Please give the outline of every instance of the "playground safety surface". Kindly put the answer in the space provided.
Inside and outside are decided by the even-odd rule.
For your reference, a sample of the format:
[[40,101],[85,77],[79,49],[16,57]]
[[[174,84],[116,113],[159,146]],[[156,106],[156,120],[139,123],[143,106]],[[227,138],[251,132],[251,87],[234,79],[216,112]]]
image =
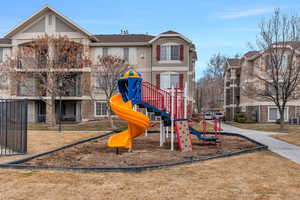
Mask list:
[[183,163],[191,161],[203,160],[216,157],[221,157],[225,155],[231,155],[237,153],[243,152],[246,150],[255,150],[260,145],[246,138],[235,135],[220,135],[220,143],[217,145],[210,143],[198,141],[194,135],[192,140],[193,144],[193,151],[189,152],[185,152],[171,151],[168,143],[162,147],[159,146],[159,134],[152,133],[147,136],[138,137],[134,141],[134,147],[133,152],[128,152],[126,149],[120,150],[120,154],[116,155],[116,149],[108,148],[106,144],[107,142],[108,136],[89,141],[79,144],[48,154],[33,159],[21,164],[24,166],[42,166],[77,167],[81,168],[88,167],[130,167],[138,167],[157,166],[169,164]]

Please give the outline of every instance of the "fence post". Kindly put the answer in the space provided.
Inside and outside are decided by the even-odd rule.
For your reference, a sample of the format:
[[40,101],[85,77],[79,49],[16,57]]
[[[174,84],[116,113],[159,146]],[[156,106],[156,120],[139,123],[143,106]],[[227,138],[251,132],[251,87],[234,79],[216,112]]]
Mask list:
[[172,87],[171,92],[171,149],[173,152],[174,148],[174,102],[175,104],[174,99],[174,87]]
[[[145,111],[146,109],[145,114],[148,118],[149,116],[148,115],[148,111],[146,107]],[[148,134],[148,129],[146,129],[145,132],[145,136],[149,135]]]
[[8,125],[8,115],[7,117],[8,113],[8,108],[7,104],[8,106],[8,102],[9,101],[5,100],[5,154],[7,154],[7,139]]
[[23,131],[25,131],[22,133],[23,137],[23,152],[21,153],[27,153],[27,132],[28,116],[28,101],[29,100],[25,99],[24,106],[25,111],[24,114],[24,118],[25,118],[24,120],[25,126]]
[[188,104],[187,105],[188,97],[188,93],[187,95],[188,91],[187,86],[187,82],[185,82],[184,95],[184,118],[187,119],[187,106]]
[[164,131],[162,118],[160,116],[160,146],[163,146],[163,131]]

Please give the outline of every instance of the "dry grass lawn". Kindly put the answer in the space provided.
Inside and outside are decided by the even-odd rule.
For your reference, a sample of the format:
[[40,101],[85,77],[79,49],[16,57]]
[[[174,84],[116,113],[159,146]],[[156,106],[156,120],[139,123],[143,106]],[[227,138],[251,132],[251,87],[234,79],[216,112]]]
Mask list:
[[300,166],[292,162],[267,151],[264,151],[208,161],[193,164],[137,173],[107,173],[43,170],[26,170],[0,169],[0,199],[12,199],[16,200],[35,199],[53,199],[58,200],[62,199],[69,200],[86,199],[90,200],[109,199],[143,199],[147,200],[170,199],[202,199],[231,200],[235,199],[252,200],[275,200],[279,199],[300,200]]
[[[107,120],[102,120],[100,121],[95,121],[79,123],[71,124],[62,124],[62,130],[67,131],[95,131],[110,130],[114,130],[111,128],[110,122]],[[29,123],[28,128],[30,130],[43,130],[54,131],[58,131],[58,126],[52,127],[48,127],[50,126],[45,123]],[[115,120],[114,123],[116,127],[116,128],[123,129],[127,126],[127,122],[122,120]]]
[[[102,133],[96,132],[78,132],[66,131],[62,132],[40,131],[28,131],[28,152],[26,155],[12,156],[4,157],[0,157],[0,163],[19,159],[23,157],[27,157],[35,154],[45,152],[52,149],[68,144],[84,139],[99,135]],[[1,197],[0,200],[2,200]]]
[[225,122],[227,123],[234,126],[239,127],[237,128],[250,129],[263,131],[267,131],[277,133],[287,133],[289,134],[272,135],[272,137],[285,141],[289,143],[294,144],[300,146],[300,126],[298,125],[285,125],[285,126],[284,130],[280,130],[280,125],[272,123],[273,124],[267,123],[264,124],[260,123],[245,123],[229,122]]

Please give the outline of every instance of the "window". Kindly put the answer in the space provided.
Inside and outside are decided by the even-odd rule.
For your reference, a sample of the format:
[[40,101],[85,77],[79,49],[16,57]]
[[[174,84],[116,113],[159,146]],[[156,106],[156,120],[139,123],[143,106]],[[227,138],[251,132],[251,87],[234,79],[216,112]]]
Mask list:
[[32,77],[27,78],[29,79],[22,81],[24,82],[19,83],[18,88],[19,92],[18,90],[18,95],[23,96],[34,96],[35,94],[35,79]]
[[95,115],[98,116],[105,116],[107,115],[108,107],[106,102],[96,102],[95,105]]
[[[46,68],[48,59],[48,49],[43,49],[42,51],[38,52],[37,53],[37,60],[38,62],[37,67],[40,68]],[[67,62],[68,58],[67,56],[60,56],[58,59],[58,63],[62,65]]]
[[162,45],[161,47],[160,54],[160,58],[162,61],[166,60],[164,61],[173,60],[180,60],[180,45]]
[[94,83],[96,89],[100,89],[107,88],[107,86],[113,85],[117,83],[114,83],[118,81],[116,80],[108,77],[111,77],[111,75],[103,76],[105,77],[98,75],[100,76],[94,76],[94,79],[95,83],[94,81],[95,85]]
[[288,68],[288,66],[290,62],[291,56],[289,55],[283,55],[282,60],[282,67],[284,68]]
[[103,56],[108,56],[108,49],[109,48],[105,47],[103,49]]
[[124,48],[124,59],[125,61],[129,61],[129,48]]
[[96,89],[101,89],[103,84],[105,84],[105,83],[101,77],[95,77],[95,85]]
[[[277,107],[269,107],[268,110],[268,121],[270,122],[274,122],[279,119],[280,119],[280,115],[279,110]],[[284,113],[284,121],[288,121],[288,108],[285,108]]]
[[8,85],[8,77],[7,76],[3,74],[4,75],[0,75],[0,89],[3,89],[7,87]]
[[277,110],[279,109],[275,108],[270,108],[269,111],[269,121],[276,121],[278,119],[277,116]]
[[0,48],[0,62],[3,62],[3,48]]
[[[281,67],[284,69],[288,67],[291,61],[291,55],[289,55],[285,54],[284,56],[283,54],[281,58],[281,55],[274,56],[268,55],[265,56],[265,62],[266,68],[267,70],[271,70],[274,65],[275,65],[274,62],[280,64],[281,62]],[[272,59],[274,59],[273,63],[272,60]]]
[[[283,82],[284,81],[280,80],[279,79],[278,84],[274,85],[276,84],[273,84],[273,81],[267,82],[265,83],[266,91],[267,92],[273,96],[275,96],[278,91],[278,95],[281,96],[282,94]],[[278,89],[275,88],[276,85]]]
[[173,88],[171,87],[178,88],[179,86],[179,74],[177,73],[164,73],[160,74],[160,88],[164,89]]
[[265,55],[264,59],[265,57],[265,66],[266,70],[272,69],[271,68],[271,59],[270,55]]

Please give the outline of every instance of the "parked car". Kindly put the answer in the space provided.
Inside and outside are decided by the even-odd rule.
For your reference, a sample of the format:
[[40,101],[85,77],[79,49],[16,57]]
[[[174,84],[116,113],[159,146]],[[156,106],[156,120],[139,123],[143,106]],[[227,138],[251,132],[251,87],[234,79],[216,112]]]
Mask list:
[[204,115],[204,119],[207,120],[212,120],[213,118],[212,114],[208,113],[205,113]]
[[220,120],[224,119],[224,114],[219,112],[216,112],[215,114],[214,112],[213,119],[222,119]]

